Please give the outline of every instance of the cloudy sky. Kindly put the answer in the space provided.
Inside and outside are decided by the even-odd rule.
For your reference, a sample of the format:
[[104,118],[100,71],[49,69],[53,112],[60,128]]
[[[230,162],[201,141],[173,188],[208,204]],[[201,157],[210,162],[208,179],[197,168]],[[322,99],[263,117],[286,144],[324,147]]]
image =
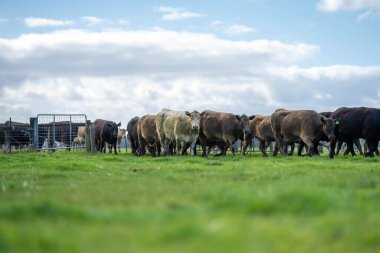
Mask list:
[[16,120],[28,121],[29,117],[42,113],[86,113],[89,119],[103,118],[122,122],[124,127],[132,116],[156,113],[163,107],[179,110],[201,110],[209,109],[240,114],[269,114],[279,107],[294,109],[313,109],[319,111],[330,111],[342,106],[357,106],[380,107],[380,0],[317,0],[313,1],[295,0],[222,0],[160,1],[94,0],[80,1],[0,0],[0,123],[11,117]]

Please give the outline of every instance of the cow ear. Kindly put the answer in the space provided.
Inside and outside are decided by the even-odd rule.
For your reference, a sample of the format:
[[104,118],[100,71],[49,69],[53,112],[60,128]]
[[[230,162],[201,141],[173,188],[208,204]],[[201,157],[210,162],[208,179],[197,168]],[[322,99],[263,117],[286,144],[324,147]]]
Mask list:
[[335,119],[335,125],[340,125],[340,120],[339,119]]
[[325,124],[326,123],[325,118],[324,116],[321,116],[320,119],[323,124]]
[[190,117],[191,117],[191,113],[187,111],[185,111],[185,114]]
[[119,128],[121,126],[121,122],[120,121],[117,125]]
[[240,121],[241,119],[242,118],[238,115],[235,115],[235,118]]
[[249,117],[249,120],[253,120],[255,117],[255,115],[253,115]]

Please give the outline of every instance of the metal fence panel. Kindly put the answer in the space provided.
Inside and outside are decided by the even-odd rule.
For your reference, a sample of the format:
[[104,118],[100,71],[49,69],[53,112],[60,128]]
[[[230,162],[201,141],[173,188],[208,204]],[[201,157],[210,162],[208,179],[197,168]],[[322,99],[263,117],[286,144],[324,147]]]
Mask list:
[[[87,116],[84,114],[38,114],[34,124],[34,128],[35,144],[36,148],[41,151],[48,150],[58,150],[85,149],[86,145],[86,140]],[[83,128],[83,136],[79,134],[79,129]]]

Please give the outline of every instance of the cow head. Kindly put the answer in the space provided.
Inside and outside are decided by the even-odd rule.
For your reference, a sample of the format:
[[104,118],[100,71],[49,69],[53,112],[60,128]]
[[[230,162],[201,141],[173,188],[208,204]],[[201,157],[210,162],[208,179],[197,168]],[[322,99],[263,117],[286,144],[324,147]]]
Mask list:
[[240,116],[236,115],[234,116],[240,121],[242,132],[243,130],[243,134],[250,134],[251,132],[251,130],[249,124],[249,117],[246,115],[244,114]]
[[110,121],[106,123],[107,130],[108,128],[109,130],[107,131],[110,131],[113,138],[117,138],[118,134],[118,128],[121,124],[122,123],[117,124],[113,122]]
[[126,134],[126,129],[119,129],[119,131],[121,138],[125,138]]
[[322,129],[324,133],[328,138],[330,142],[333,142],[335,140],[335,136],[334,131],[335,131],[336,121],[335,119],[327,118],[323,116],[321,116],[320,119],[323,125]]
[[190,113],[191,112],[186,111],[185,114],[191,118],[191,127],[192,131],[199,132],[200,124],[201,115],[200,114],[198,111],[194,111]]

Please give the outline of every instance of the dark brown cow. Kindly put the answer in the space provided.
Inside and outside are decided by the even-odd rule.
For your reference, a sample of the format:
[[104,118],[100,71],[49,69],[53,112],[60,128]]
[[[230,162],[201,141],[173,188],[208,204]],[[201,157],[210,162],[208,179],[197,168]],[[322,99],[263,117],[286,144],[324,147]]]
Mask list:
[[[253,116],[249,117],[250,121],[249,122],[251,133],[249,134],[245,134],[244,137],[243,155],[245,155],[246,150],[248,146],[251,142],[254,136],[255,137],[260,141],[260,149],[264,157],[267,157],[266,149],[271,142],[275,141],[275,140],[271,126],[271,118],[270,116],[266,116],[256,115],[258,116]],[[275,149],[273,155],[276,155],[278,151],[278,147],[276,143]]]
[[281,153],[284,154],[285,150],[283,149],[284,145],[283,141],[284,139],[283,135],[281,133],[281,128],[283,121],[286,116],[292,112],[292,110],[281,109],[277,109],[271,116],[271,127],[278,147]]
[[138,146],[139,146],[138,141],[137,127],[137,123],[139,119],[140,118],[136,116],[130,120],[127,125],[128,139],[130,142],[131,147],[133,156],[134,155],[139,155]]
[[[345,107],[341,107],[336,110],[331,116],[332,118],[337,120],[339,123],[336,130],[337,139],[341,139],[347,143],[347,147],[352,154],[352,155],[356,155],[353,149],[353,142],[355,138],[364,138],[368,146],[369,150],[365,155],[373,157],[378,145],[380,138],[380,109],[374,108],[359,107],[349,108]],[[330,154],[330,158],[334,158],[334,152],[331,151],[335,149],[336,141],[334,141],[331,146]]]
[[293,111],[287,114],[283,119],[281,126],[281,134],[283,137],[283,148],[286,156],[287,152],[285,145],[291,142],[301,141],[307,145],[308,149],[308,155],[310,156],[314,155],[315,151],[314,147],[317,146],[321,138],[325,135],[328,139],[331,142],[335,140],[334,129],[335,131],[335,120],[327,118],[312,110],[299,110],[297,111]]
[[[95,141],[97,148],[97,150],[101,152],[105,152],[106,151],[106,147],[105,143],[107,142],[107,143],[112,145],[114,149],[114,153],[117,154],[116,145],[117,144],[118,128],[121,124],[121,123],[117,124],[114,122],[106,120],[100,119],[98,119],[94,121],[95,127]],[[112,153],[112,148],[111,151]]]
[[249,123],[249,118],[245,115],[240,116],[230,113],[218,112],[206,110],[201,113],[201,129],[199,137],[200,138],[203,151],[203,155],[207,156],[206,147],[209,143],[212,143],[223,147],[222,153],[219,155],[225,155],[228,148],[232,149],[231,150],[232,154],[235,152],[234,148],[234,144],[244,133],[248,134],[250,132]]
[[145,149],[147,145],[152,156],[153,157],[157,155],[160,156],[161,151],[161,147],[156,131],[156,115],[145,115],[138,120],[137,125],[137,131],[139,147],[139,155],[145,155]]

